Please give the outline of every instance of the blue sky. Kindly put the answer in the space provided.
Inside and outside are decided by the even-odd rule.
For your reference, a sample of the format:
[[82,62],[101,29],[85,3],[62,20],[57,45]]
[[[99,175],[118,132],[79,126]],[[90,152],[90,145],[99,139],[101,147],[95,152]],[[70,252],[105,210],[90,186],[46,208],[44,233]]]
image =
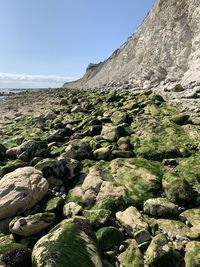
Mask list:
[[60,87],[67,79],[79,78],[84,74],[85,70],[89,63],[95,63],[102,61],[108,57],[127,40],[128,37],[134,33],[156,0],[0,0],[0,88],[53,87]]

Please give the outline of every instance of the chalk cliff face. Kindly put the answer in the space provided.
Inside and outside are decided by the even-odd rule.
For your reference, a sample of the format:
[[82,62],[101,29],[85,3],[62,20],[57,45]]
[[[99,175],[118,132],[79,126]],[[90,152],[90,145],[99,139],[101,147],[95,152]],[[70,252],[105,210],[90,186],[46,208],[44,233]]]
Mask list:
[[117,50],[106,60],[99,64],[90,64],[83,78],[75,82],[65,84],[64,87],[95,88],[113,87],[130,88],[153,88],[161,86],[166,88],[171,86],[175,83],[180,83],[187,88],[192,88],[200,84],[200,0],[157,0],[154,6],[138,29],[136,33],[129,37],[128,41]]

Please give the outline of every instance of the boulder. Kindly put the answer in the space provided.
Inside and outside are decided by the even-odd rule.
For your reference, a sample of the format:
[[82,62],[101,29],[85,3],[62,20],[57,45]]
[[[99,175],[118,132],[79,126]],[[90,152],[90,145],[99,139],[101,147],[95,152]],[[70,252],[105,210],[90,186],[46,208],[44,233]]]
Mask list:
[[103,126],[101,133],[102,138],[110,142],[118,141],[117,140],[119,137],[119,133],[118,128],[117,126],[109,125],[105,125],[107,126]]
[[69,160],[61,159],[57,159],[47,158],[38,162],[34,167],[42,172],[45,178],[54,177],[54,178],[66,181],[69,179],[73,178],[77,173],[80,165],[79,162],[73,159],[67,159]]
[[66,158],[70,158],[74,159],[81,160],[89,158],[91,158],[92,152],[90,147],[89,144],[80,140],[74,140],[66,147],[65,152],[64,154],[63,152],[63,156]]
[[103,182],[102,178],[100,174],[95,168],[96,167],[91,167],[88,174],[85,178],[81,187],[83,194],[83,196],[84,202],[88,204],[89,205],[93,204],[95,202],[96,198],[97,195]]
[[132,240],[128,240],[128,246],[126,250],[118,256],[118,261],[119,259],[120,265],[122,267],[143,267],[144,265],[142,254],[139,249],[135,240],[134,239]]
[[128,159],[118,158],[111,161],[110,166],[110,172],[115,182],[125,187],[128,191],[131,202],[138,206],[142,206],[144,201],[148,199],[156,196],[161,187],[161,179],[163,174],[162,167],[161,163],[148,160],[140,158],[134,158]]
[[115,212],[122,209],[125,205],[127,196],[127,191],[125,187],[123,186],[115,186],[113,182],[105,181],[103,181],[98,194],[96,198],[96,206],[101,209],[108,209],[114,212]]
[[107,147],[101,147],[103,148],[99,148],[94,151],[93,154],[95,158],[96,159],[101,160],[105,160],[109,159],[111,152],[109,148]]
[[107,209],[92,209],[90,210],[85,210],[83,211],[83,215],[90,223],[96,227],[98,227],[105,224],[111,215],[111,211]]
[[49,233],[38,240],[33,249],[32,256],[33,265],[36,267],[45,267],[49,266],[54,267],[60,267],[64,264],[65,266],[76,267],[78,266],[83,267],[85,266],[90,267],[102,267],[102,263],[100,257],[97,247],[95,236],[88,222],[82,217],[75,217],[73,218],[64,220],[50,231]]
[[19,168],[12,172],[5,175],[0,181],[0,219],[10,217],[22,213],[26,210],[32,207],[42,199],[48,190],[48,184],[47,180],[43,177],[42,172],[32,167],[22,167],[24,168]]
[[110,250],[116,247],[117,245],[117,247],[123,242],[124,238],[123,234],[122,233],[118,228],[112,226],[108,226],[99,229],[96,234],[99,246],[102,251]]
[[200,266],[200,256],[199,258],[200,252],[200,242],[196,241],[191,241],[193,242],[190,242],[186,245],[185,250],[185,267],[196,267]]
[[127,116],[128,115],[124,112],[120,111],[116,111],[112,114],[111,119],[111,121],[116,125],[118,125],[122,123],[126,120]]
[[0,159],[3,159],[4,158],[6,153],[6,149],[4,145],[2,144],[0,144]]
[[134,236],[134,233],[138,231],[143,229],[148,230],[148,225],[145,221],[143,217],[140,213],[135,207],[131,206],[124,211],[122,212],[120,211],[116,213],[116,218],[119,222],[126,230],[130,235]]
[[31,255],[30,250],[29,250],[23,245],[15,242],[15,241],[12,235],[4,235],[0,234],[0,266],[4,266],[23,267],[32,267],[31,260]]
[[164,176],[162,183],[163,183],[163,186],[167,199],[178,205],[183,206],[188,205],[194,202],[195,198],[195,193],[191,184],[184,178],[180,177],[175,173],[166,173]]
[[159,234],[153,238],[145,254],[146,258],[145,262],[148,266],[152,267],[156,266],[169,267],[167,266],[174,267],[179,267],[181,262],[180,254],[176,251],[173,248],[173,247],[168,244],[168,240],[166,235],[162,234]]
[[39,233],[43,230],[47,228],[49,226],[54,223],[55,219],[55,215],[56,214],[47,212],[45,213],[39,213],[25,217],[16,217],[10,222],[9,227],[11,232],[17,234],[21,236],[30,236]]
[[66,218],[74,217],[76,215],[80,214],[82,211],[82,207],[76,203],[74,202],[68,202],[70,203],[66,203],[63,208],[63,213]]
[[20,159],[24,161],[29,161],[33,159],[35,157],[43,157],[48,155],[48,150],[47,143],[43,141],[40,141],[30,140],[21,144],[20,146],[12,148],[6,151],[7,156],[11,158],[16,158]]
[[165,198],[153,198],[151,199],[147,199],[149,200],[145,201],[144,206],[143,208],[145,213],[152,216],[164,217],[177,216],[179,212],[178,210],[178,206],[171,202]]

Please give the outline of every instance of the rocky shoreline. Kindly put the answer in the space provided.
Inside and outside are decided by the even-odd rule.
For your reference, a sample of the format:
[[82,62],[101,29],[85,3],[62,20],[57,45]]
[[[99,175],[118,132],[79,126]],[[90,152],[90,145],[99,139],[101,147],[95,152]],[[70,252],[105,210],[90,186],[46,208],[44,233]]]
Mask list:
[[191,267],[200,265],[200,151],[200,111],[197,105],[190,110],[185,105],[175,107],[164,97],[150,90],[138,91],[117,90],[113,89],[104,91],[84,90],[55,89],[46,91],[32,92],[24,92],[0,101],[0,239],[0,265],[18,267],[28,266],[41,267],[47,266],[57,267],[61,266],[80,267],[104,267],[181,266]]

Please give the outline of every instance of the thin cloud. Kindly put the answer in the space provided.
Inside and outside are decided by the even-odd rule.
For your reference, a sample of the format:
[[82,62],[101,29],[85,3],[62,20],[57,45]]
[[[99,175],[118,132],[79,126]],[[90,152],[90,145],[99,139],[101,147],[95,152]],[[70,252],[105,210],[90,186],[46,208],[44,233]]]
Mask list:
[[49,75],[38,75],[24,74],[6,73],[0,72],[0,83],[3,82],[14,82],[12,81],[19,82],[28,82],[47,83],[45,82],[52,83],[62,83],[75,80],[77,78],[65,76]]

